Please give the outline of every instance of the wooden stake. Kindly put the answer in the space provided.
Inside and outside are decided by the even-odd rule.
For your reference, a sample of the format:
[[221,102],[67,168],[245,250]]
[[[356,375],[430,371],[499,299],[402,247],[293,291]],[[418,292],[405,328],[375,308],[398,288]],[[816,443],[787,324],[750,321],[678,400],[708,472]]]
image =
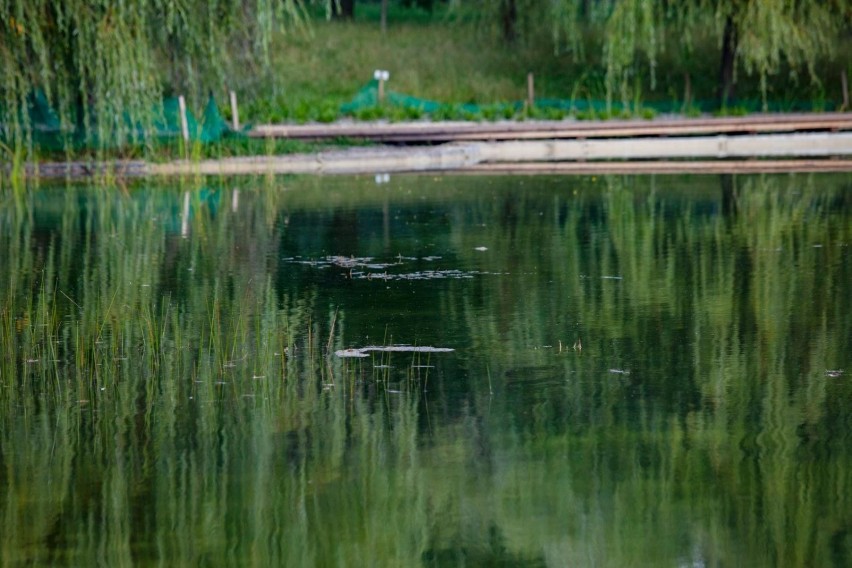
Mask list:
[[683,112],[688,111],[691,104],[692,93],[691,90],[691,79],[689,73],[685,73],[684,76],[685,81],[684,92],[684,97]]
[[239,131],[240,127],[239,115],[238,111],[237,98],[235,91],[231,90],[229,93],[231,110],[232,118],[232,129],[235,131]]
[[188,143],[189,141],[189,134],[187,114],[185,99],[183,95],[180,95],[178,99],[179,106],[179,110],[181,125],[181,129],[183,140]]
[[530,71],[527,76],[527,102],[528,108],[532,109],[534,107],[535,101],[534,78],[534,74]]
[[849,110],[849,96],[848,81],[847,76],[846,69],[841,70],[842,97],[843,103],[840,110],[845,111]]
[[378,84],[378,101],[380,105],[383,104],[384,98],[384,86],[385,82],[383,78],[380,78]]

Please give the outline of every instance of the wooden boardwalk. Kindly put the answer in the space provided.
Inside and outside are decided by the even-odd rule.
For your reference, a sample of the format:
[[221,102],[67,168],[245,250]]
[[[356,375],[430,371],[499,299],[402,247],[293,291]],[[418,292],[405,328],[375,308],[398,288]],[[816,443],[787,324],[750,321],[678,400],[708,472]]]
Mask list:
[[586,169],[593,167],[596,171],[617,170],[620,164],[647,162],[655,160],[675,161],[715,160],[717,169],[722,167],[722,160],[747,161],[752,164],[758,159],[782,161],[789,165],[797,160],[809,160],[810,168],[816,168],[816,158],[825,161],[823,168],[850,170],[852,155],[852,132],[805,132],[795,133],[730,136],[725,135],[707,136],[599,139],[560,139],[458,142],[427,146],[383,146],[354,148],[305,154],[245,157],[195,162],[175,162],[151,165],[152,173],[164,175],[223,175],[292,173],[309,174],[341,174],[477,170],[483,171],[501,165],[508,168],[536,163],[567,164],[583,164]]
[[440,143],[456,141],[489,141],[555,139],[584,139],[650,137],[679,137],[684,136],[735,135],[807,132],[838,132],[852,130],[852,113],[810,113],[806,114],[759,114],[742,117],[664,118],[646,120],[580,121],[576,120],[546,121],[448,122],[363,123],[355,122],[298,125],[284,124],[257,125],[249,132],[249,136],[260,138],[283,138],[303,140],[358,139],[384,143]]
[[670,119],[583,122],[572,120],[551,122],[447,123],[348,123],[325,125],[261,125],[252,130],[250,136],[281,136],[300,139],[361,138],[381,145],[334,149],[302,154],[249,156],[197,161],[180,160],[164,163],[133,161],[106,163],[56,163],[27,168],[32,177],[80,177],[111,175],[118,177],[212,175],[319,174],[368,174],[400,172],[466,172],[635,173],[817,171],[852,171],[852,113],[765,115],[729,118]]

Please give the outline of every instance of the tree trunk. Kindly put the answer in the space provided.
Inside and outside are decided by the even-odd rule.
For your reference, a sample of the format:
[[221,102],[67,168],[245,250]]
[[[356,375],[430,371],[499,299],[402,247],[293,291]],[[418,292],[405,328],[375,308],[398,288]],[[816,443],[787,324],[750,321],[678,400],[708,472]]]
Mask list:
[[387,18],[388,4],[388,0],[381,0],[381,31],[384,36],[387,30]]
[[719,99],[720,107],[725,108],[731,100],[735,99],[735,61],[738,44],[738,30],[733,15],[727,15],[724,31],[720,69],[719,88]]
[[517,21],[517,9],[516,0],[501,0],[500,11],[503,39],[508,43],[513,43],[517,36],[517,31],[516,27]]
[[350,20],[354,19],[355,0],[331,0],[332,12],[332,17],[335,19],[346,19]]

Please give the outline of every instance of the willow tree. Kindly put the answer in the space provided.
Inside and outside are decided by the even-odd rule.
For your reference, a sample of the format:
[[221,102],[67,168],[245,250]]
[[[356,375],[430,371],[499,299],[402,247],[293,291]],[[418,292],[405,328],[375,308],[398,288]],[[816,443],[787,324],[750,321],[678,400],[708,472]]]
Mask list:
[[[655,88],[659,55],[666,51],[692,52],[697,41],[711,39],[719,47],[718,96],[720,105],[725,106],[734,95],[738,69],[758,78],[765,99],[770,78],[787,69],[796,79],[800,74],[818,83],[815,66],[819,59],[834,56],[842,34],[852,26],[852,0],[686,0],[678,2],[651,0],[454,0],[450,5],[475,7],[486,15],[492,26],[501,30],[504,41],[511,41],[528,30],[539,30],[542,23],[550,27],[558,49],[569,49],[581,60],[592,50],[600,49],[605,70],[608,99],[628,96],[632,79],[640,68],[650,74],[650,87]],[[584,37],[601,37],[601,44],[590,48],[584,46]],[[538,27],[525,25],[528,21],[538,22]]]
[[852,14],[852,2],[848,0],[692,0],[681,2],[659,2],[652,0],[558,0],[552,4],[552,19],[555,37],[576,46],[582,25],[600,25],[604,31],[603,47],[609,97],[625,89],[627,77],[643,60],[650,69],[652,88],[656,79],[657,56],[665,49],[692,50],[694,38],[711,33],[720,49],[718,93],[720,105],[725,106],[733,96],[738,65],[748,74],[759,76],[762,93],[766,97],[768,78],[779,73],[786,66],[794,75],[805,70],[811,81],[820,82],[814,70],[816,62],[822,57],[833,55],[844,27],[848,28]]
[[161,96],[169,87],[193,90],[208,88],[225,83],[224,69],[237,56],[249,56],[260,62],[265,61],[274,31],[307,23],[304,0],[127,0],[123,2],[100,0],[0,0],[0,126],[8,147],[31,148],[33,130],[27,107],[34,92],[43,92],[58,114],[59,124],[67,139],[85,132],[86,143],[104,145],[127,139],[137,131],[136,125],[150,125]]

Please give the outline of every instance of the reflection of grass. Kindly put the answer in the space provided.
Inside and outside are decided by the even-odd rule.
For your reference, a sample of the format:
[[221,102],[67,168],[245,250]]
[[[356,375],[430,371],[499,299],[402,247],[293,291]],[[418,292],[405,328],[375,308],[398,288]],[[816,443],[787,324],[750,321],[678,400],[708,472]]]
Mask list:
[[[63,188],[42,202],[0,202],[0,274],[0,435],[5,493],[0,503],[0,553],[8,564],[146,564],[162,560],[193,566],[213,557],[235,565],[249,558],[263,565],[334,565],[344,555],[366,565],[412,566],[456,558],[461,549],[485,563],[670,564],[692,555],[706,563],[763,565],[768,553],[825,565],[849,548],[833,539],[849,512],[848,382],[824,376],[828,361],[843,361],[850,336],[847,247],[851,240],[845,175],[722,178],[550,178],[400,177],[394,194],[366,179],[275,179],[262,191],[242,190],[239,213],[231,212],[232,193],[205,202],[200,187],[122,194]],[[392,212],[433,211],[439,225],[416,235],[483,262],[475,247],[486,241],[494,264],[524,277],[502,274],[441,288],[440,320],[469,352],[455,373],[416,371],[423,355],[394,355],[398,370],[327,356],[332,347],[342,348],[361,314],[309,280],[291,285],[273,281],[271,263],[285,245],[318,249],[336,211],[379,211],[386,202]],[[190,238],[169,232],[168,212],[187,190],[191,196]],[[539,348],[583,335],[583,356]],[[630,376],[608,374],[612,360],[630,363]],[[361,235],[363,248],[382,247],[369,226]],[[295,227],[299,214],[320,228],[311,234]],[[547,384],[533,382],[535,369],[546,369]],[[661,543],[646,539],[648,533],[670,536]],[[388,323],[381,343],[395,342]],[[374,360],[390,367],[390,351]]]

